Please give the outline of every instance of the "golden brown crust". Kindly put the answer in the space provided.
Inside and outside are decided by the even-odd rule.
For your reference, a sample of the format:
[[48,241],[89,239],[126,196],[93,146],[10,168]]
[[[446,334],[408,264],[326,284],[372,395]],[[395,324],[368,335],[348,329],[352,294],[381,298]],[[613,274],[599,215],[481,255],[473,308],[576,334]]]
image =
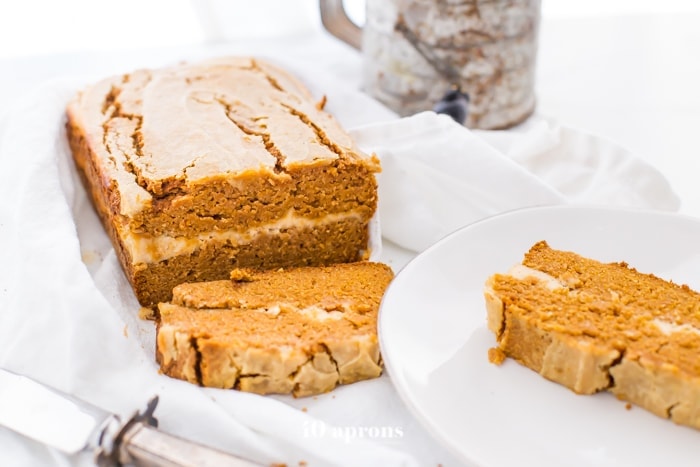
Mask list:
[[610,373],[616,383],[608,389],[621,399],[630,401],[664,418],[668,418],[679,424],[690,426],[700,429],[700,382],[698,377],[691,377],[678,371],[674,364],[659,365],[642,358],[637,360],[624,358],[619,364],[611,368]]
[[393,277],[392,269],[381,263],[359,262],[323,267],[282,269],[271,271],[237,270],[232,273],[233,280],[186,284],[176,287],[172,303],[159,303],[160,316],[157,335],[157,358],[164,374],[209,387],[232,388],[264,394],[273,393],[292,393],[296,398],[326,392],[337,386],[379,376],[381,372],[381,362],[376,327],[378,309],[384,291]]
[[489,328],[496,334],[499,349],[507,355],[551,380],[584,394],[607,390],[658,415],[700,429],[700,365],[697,357],[700,353],[700,319],[695,310],[700,309],[700,295],[686,287],[664,281],[652,275],[639,273],[624,263],[602,263],[571,253],[551,249],[545,242],[539,242],[525,255],[523,266],[512,269],[508,274],[496,274],[488,279],[485,290]]
[[173,286],[183,281],[224,278],[233,267],[267,267],[328,264],[364,259],[368,246],[367,225],[377,209],[377,184],[374,174],[380,170],[378,158],[362,153],[330,115],[319,109],[309,92],[295,78],[267,63],[248,58],[230,58],[157,70],[140,70],[130,74],[106,79],[80,93],[67,107],[67,132],[75,162],[140,303],[148,307],[167,299]]

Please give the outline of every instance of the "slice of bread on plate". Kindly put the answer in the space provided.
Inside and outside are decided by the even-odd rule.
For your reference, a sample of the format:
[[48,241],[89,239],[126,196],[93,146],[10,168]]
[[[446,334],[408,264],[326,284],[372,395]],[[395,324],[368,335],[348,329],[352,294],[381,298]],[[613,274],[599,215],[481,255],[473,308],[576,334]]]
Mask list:
[[488,278],[485,289],[488,327],[497,337],[497,347],[488,353],[495,364],[507,356],[548,378],[581,394],[610,391],[619,398],[636,404],[661,417],[668,418],[679,424],[700,428],[700,295],[689,288],[634,269],[624,262],[604,263],[571,252],[552,249],[545,241],[537,242],[525,255],[522,262],[506,273],[497,273]]

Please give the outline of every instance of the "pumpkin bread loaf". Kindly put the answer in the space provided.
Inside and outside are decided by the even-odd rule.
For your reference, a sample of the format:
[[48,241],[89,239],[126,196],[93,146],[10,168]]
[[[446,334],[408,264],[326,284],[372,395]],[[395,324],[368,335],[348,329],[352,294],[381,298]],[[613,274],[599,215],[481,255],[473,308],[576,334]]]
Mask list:
[[368,223],[376,211],[378,159],[360,152],[349,136],[297,79],[278,67],[254,58],[226,58],[153,70],[141,70],[104,80],[80,92],[67,108],[67,131],[74,159],[140,304],[148,307],[170,299],[172,288],[180,283],[224,279],[236,267],[271,268],[359,261],[368,257]]

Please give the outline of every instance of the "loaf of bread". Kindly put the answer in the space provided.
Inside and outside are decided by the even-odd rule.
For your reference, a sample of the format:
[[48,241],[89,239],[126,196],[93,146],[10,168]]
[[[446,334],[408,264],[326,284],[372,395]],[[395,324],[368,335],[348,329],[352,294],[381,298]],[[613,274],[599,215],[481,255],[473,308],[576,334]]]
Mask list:
[[485,291],[489,327],[496,335],[498,346],[489,353],[491,360],[497,363],[506,355],[546,377],[583,395],[608,390],[621,399],[638,405],[661,417],[668,418],[679,424],[700,428],[700,295],[686,286],[663,280],[653,275],[639,272],[624,263],[603,263],[569,252],[551,249],[546,242],[538,242],[526,253],[523,262],[504,274],[495,274],[487,280]]
[[237,269],[232,272],[230,280],[183,284],[174,288],[172,303],[160,303],[157,327],[157,356],[162,372],[170,376],[208,387],[230,388],[263,394],[274,393],[292,393],[296,398],[330,391],[339,384],[346,384],[379,376],[382,372],[377,335],[377,313],[382,296],[393,276],[391,269],[382,263],[358,262],[322,267],[308,267],[261,271]]
[[146,307],[169,300],[174,286],[186,282],[224,279],[236,267],[271,268],[359,261],[368,258],[368,223],[376,211],[378,159],[360,152],[349,136],[298,80],[276,66],[251,58],[227,58],[154,70],[141,70],[103,80],[79,93],[67,108],[67,131],[74,159],[139,302]]

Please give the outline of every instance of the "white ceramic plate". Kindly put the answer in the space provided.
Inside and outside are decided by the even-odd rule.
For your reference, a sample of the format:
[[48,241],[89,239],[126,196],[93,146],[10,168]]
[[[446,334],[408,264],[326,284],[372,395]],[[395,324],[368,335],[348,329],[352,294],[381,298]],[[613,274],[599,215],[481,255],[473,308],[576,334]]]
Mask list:
[[581,207],[544,207],[511,212],[475,223],[446,237],[410,262],[396,277],[383,299],[379,320],[380,339],[387,370],[401,397],[428,429],[467,464],[483,466],[668,466],[697,465],[700,461],[700,431],[676,425],[636,407],[626,410],[625,403],[606,393],[582,397],[548,380],[508,359],[501,367],[488,363],[487,352],[496,340],[485,324],[485,308],[482,292],[486,277],[520,262],[523,255],[535,241],[547,240],[552,248],[570,250],[603,261],[626,261],[635,268],[700,289],[700,220],[669,213]]

